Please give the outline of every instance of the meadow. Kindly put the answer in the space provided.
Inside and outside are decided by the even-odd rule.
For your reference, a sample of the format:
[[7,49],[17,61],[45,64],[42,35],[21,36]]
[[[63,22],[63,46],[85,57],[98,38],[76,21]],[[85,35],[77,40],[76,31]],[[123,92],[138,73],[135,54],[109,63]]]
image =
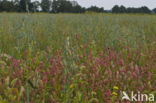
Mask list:
[[132,103],[127,101],[121,101],[120,95],[120,91],[125,91],[129,92],[132,91],[144,93],[151,93],[156,94],[156,15],[138,14],[98,14],[94,13],[86,14],[28,14],[6,13],[1,13],[0,16],[0,103],[120,103]]

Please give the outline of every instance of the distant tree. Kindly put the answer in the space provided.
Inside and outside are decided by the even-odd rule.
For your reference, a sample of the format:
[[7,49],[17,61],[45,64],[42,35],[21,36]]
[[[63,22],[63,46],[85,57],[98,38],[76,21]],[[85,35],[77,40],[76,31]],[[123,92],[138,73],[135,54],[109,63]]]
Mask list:
[[112,9],[112,13],[120,13],[120,7],[117,5],[115,5]]
[[134,10],[134,8],[129,8],[131,7],[127,8],[126,12],[129,13],[134,13],[135,8]]
[[72,5],[69,1],[63,0],[58,0],[60,1],[59,5],[60,3],[58,10],[58,12],[72,12]]
[[148,7],[144,6],[140,8],[140,13],[151,13],[151,11]]
[[100,12],[104,12],[104,8],[100,8],[96,6],[92,6],[88,8],[87,11]]
[[38,12],[39,11],[39,7],[40,5],[39,1],[35,1],[31,3],[31,7],[32,5],[31,10],[33,12]]
[[83,9],[80,5],[76,5],[78,6],[74,6],[72,10],[73,13],[84,13],[86,11],[84,7]]
[[16,12],[19,12],[20,10],[20,2],[21,1],[17,0],[12,1],[14,2],[14,8]]
[[22,12],[29,12],[32,6],[30,5],[32,5],[30,0],[20,0],[19,5],[19,9],[20,7],[19,11]]
[[41,8],[43,12],[50,12],[51,6],[51,1],[49,0],[42,0],[41,3]]
[[57,13],[58,3],[56,0],[53,0],[52,5],[52,11],[53,13]]
[[54,0],[52,3],[52,12],[56,13],[63,12],[63,13],[66,12],[72,12],[73,11],[73,7],[71,2],[70,1],[62,0]]
[[123,7],[125,6],[120,6],[120,7],[117,5],[116,5],[112,8],[112,12],[115,13],[151,13],[151,11],[148,7],[144,6],[139,8],[133,8],[135,7],[131,8],[130,7],[128,8]]
[[131,7],[127,8],[127,13],[143,13],[143,9],[142,11],[141,8],[138,8]]
[[155,13],[156,13],[156,9],[155,7],[152,11]]
[[115,13],[126,13],[127,12],[126,8],[122,5],[120,6],[116,5],[112,8],[112,12]]
[[0,1],[0,12],[4,11],[7,12],[30,12],[28,11],[33,12],[40,11],[38,9],[40,4],[39,3],[38,1],[31,2],[30,0],[21,0],[20,1],[18,0],[11,1],[11,0],[6,1],[8,0],[2,0],[4,1]]
[[16,8],[13,1],[2,0],[4,1],[0,1],[0,11],[11,12],[15,12],[16,10]]
[[122,13],[126,13],[127,12],[125,7],[123,5],[119,7],[119,12]]

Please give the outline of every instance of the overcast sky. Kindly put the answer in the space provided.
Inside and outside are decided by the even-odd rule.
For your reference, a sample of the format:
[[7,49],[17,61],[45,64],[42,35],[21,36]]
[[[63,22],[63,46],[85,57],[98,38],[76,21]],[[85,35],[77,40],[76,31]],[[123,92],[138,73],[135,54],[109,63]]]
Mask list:
[[[75,0],[76,1],[82,6],[84,7],[88,7],[92,5],[95,5],[100,7],[104,7],[106,9],[111,9],[114,5],[118,4],[116,5],[123,5],[127,7],[134,7],[147,6],[151,9],[156,8],[156,0]],[[70,0],[72,1],[74,1],[72,0]]]

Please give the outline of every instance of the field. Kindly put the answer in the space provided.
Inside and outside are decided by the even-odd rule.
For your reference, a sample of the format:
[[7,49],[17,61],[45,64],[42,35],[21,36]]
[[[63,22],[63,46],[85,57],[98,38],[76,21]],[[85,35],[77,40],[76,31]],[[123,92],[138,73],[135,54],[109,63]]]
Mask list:
[[[125,91],[130,92],[132,91],[150,94],[151,93],[156,94],[156,15],[132,14],[96,14],[92,13],[88,14],[31,14],[1,13],[0,16],[0,103],[117,103],[121,102],[120,91]],[[122,101],[122,103],[131,103],[127,101]]]

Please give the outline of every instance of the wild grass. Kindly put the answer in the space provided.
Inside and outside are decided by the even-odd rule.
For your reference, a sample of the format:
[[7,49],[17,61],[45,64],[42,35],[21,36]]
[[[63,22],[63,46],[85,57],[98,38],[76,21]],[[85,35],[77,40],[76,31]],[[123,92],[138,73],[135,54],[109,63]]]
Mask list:
[[[0,16],[0,103],[116,103],[121,101],[120,95],[119,91],[139,91],[143,93],[156,93],[156,51],[156,15],[122,14],[31,14],[1,13]],[[114,90],[113,87],[118,87],[119,90]]]

